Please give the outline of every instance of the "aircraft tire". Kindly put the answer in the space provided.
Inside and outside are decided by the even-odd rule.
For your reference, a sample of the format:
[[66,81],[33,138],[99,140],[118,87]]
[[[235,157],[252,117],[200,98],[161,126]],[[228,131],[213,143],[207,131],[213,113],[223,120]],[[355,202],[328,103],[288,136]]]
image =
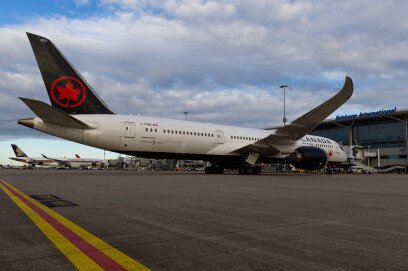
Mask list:
[[223,174],[224,172],[224,168],[219,166],[210,166],[205,168],[205,173],[208,174]]
[[208,174],[214,174],[215,173],[214,168],[210,166],[211,167],[206,167],[205,169],[205,173]]

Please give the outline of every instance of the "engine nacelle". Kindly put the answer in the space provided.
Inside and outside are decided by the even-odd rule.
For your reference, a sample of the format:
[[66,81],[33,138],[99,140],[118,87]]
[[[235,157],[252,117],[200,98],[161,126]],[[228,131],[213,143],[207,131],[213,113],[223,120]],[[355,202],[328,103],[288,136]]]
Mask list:
[[328,158],[326,153],[323,149],[315,147],[303,146],[305,147],[300,147],[296,149],[293,153],[287,156],[285,160],[293,165],[297,168],[305,170],[316,170],[323,169],[326,165],[328,161]]

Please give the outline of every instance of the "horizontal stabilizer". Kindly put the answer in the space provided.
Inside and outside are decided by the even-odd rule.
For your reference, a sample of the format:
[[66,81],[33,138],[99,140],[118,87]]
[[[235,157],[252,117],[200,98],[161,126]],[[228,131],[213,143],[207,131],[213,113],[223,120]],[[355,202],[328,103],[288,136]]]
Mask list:
[[9,159],[20,162],[26,162],[26,159],[23,157],[9,157]]
[[34,113],[46,123],[52,124],[64,127],[79,129],[94,129],[94,128],[68,114],[63,112],[58,109],[51,106],[41,101],[25,98],[18,97],[34,112]]

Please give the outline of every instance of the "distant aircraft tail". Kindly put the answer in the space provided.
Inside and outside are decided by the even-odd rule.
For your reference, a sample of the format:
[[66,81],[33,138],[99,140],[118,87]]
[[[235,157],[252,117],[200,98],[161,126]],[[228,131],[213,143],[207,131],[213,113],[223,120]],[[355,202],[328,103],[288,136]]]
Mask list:
[[12,147],[16,157],[27,157],[27,156],[17,145],[13,144],[11,144]]
[[46,38],[31,33],[27,33],[28,38],[32,48],[52,105],[58,109],[69,114],[114,114],[109,110],[107,106],[74,67],[70,63],[52,42]]
[[76,154],[75,155],[76,158],[80,158],[80,155]]

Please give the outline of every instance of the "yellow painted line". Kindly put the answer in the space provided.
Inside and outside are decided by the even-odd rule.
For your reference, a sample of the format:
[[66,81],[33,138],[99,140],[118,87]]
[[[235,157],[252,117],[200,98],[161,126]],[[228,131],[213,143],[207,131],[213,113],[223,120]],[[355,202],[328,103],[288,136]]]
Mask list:
[[0,179],[0,187],[34,223],[73,264],[79,270],[146,270],[151,270],[140,263],[85,230],[59,214],[28,196],[24,193],[6,182]]

